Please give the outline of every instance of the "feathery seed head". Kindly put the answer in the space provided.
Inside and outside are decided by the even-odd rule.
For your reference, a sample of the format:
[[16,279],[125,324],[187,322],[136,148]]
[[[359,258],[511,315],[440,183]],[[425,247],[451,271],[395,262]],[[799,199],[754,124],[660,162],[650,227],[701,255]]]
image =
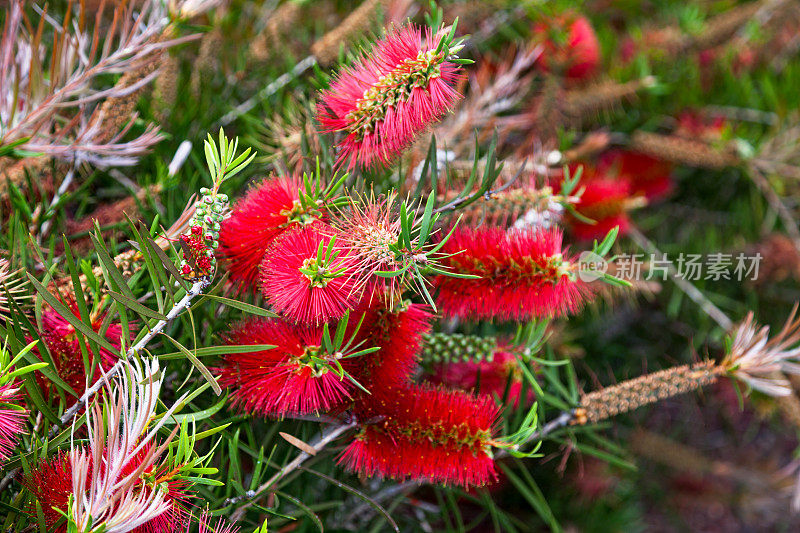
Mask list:
[[770,326],[758,327],[752,312],[737,326],[729,339],[727,352],[721,364],[731,375],[753,388],[771,396],[784,396],[792,393],[791,386],[781,373],[800,374],[800,318],[796,318],[798,307],[796,303],[781,332],[769,339]]

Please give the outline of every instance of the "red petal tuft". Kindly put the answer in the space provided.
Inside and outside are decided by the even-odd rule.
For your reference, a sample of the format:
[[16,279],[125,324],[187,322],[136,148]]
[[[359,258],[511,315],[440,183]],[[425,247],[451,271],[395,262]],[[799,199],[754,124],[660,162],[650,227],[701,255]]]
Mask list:
[[570,263],[563,258],[561,231],[554,229],[530,229],[505,231],[501,228],[484,228],[477,229],[457,229],[441,250],[445,253],[453,255],[443,260],[442,265],[453,272],[480,276],[480,279],[463,279],[439,275],[432,281],[439,292],[437,303],[445,315],[485,319],[497,318],[501,319],[524,320],[536,317],[561,316],[579,311],[591,292],[582,281],[572,279],[567,269]]
[[[429,332],[432,315],[429,308],[424,305],[411,303],[403,309],[388,310],[382,303],[367,310],[359,334],[359,340],[364,340],[364,346],[379,346],[380,350],[367,356],[350,359],[346,363],[346,368],[371,394],[361,394],[355,408],[357,412],[368,413],[368,405],[377,398],[383,397],[385,391],[396,386],[404,386],[409,383],[417,364],[423,335]],[[360,319],[360,313],[354,313],[351,322]]]
[[340,458],[340,463],[352,470],[381,477],[408,478],[466,486],[483,485],[496,478],[493,460],[489,453],[492,430],[498,415],[498,408],[489,397],[475,397],[460,391],[447,391],[428,387],[411,386],[395,391],[393,402],[389,403],[379,412],[380,418],[366,425]]
[[355,307],[359,297],[354,269],[355,262],[350,256],[349,251],[342,248],[335,243],[333,251],[341,254],[324,268],[330,272],[346,269],[339,277],[325,279],[324,286],[315,285],[300,269],[308,269],[307,261],[317,259],[320,242],[327,248],[331,239],[320,223],[287,232],[274,242],[264,257],[261,267],[261,287],[264,295],[276,310],[288,319],[308,324],[317,324],[341,318],[346,311]]
[[221,224],[219,243],[219,255],[227,260],[227,269],[238,289],[245,291],[256,291],[259,272],[259,266],[266,251],[272,243],[273,239],[288,227],[291,213],[298,199],[299,181],[291,178],[279,177],[265,180],[249,191],[234,207],[232,215]]
[[331,372],[324,372],[316,376],[311,368],[300,360],[308,347],[320,347],[323,328],[295,326],[277,319],[250,320],[237,326],[226,337],[228,344],[241,345],[265,344],[276,345],[272,349],[256,352],[227,354],[222,363],[220,384],[233,388],[231,395],[233,403],[241,409],[267,416],[278,416],[314,413],[331,410],[349,400],[353,386],[350,381],[340,378]]

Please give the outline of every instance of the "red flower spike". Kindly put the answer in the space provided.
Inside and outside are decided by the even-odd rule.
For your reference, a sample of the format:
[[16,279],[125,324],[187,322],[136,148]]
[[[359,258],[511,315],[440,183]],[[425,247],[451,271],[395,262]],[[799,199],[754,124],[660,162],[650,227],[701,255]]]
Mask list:
[[[577,81],[587,80],[595,74],[600,66],[601,58],[600,45],[596,35],[588,19],[582,16],[578,17],[567,15],[536,24],[533,29],[534,37],[539,41],[543,42],[545,49],[538,62],[541,69],[548,70],[553,66],[563,71],[566,78]],[[551,36],[557,30],[565,33],[565,44],[557,44]]]
[[594,225],[572,217],[567,216],[570,230],[576,239],[586,241],[603,239],[609,231],[615,227],[619,227],[619,235],[626,234],[631,224],[627,211],[631,208],[640,205],[644,198],[632,195],[630,184],[626,181],[597,177],[583,183],[584,189],[579,202],[575,207],[580,214],[594,221]]
[[648,201],[658,200],[666,196],[673,190],[674,186],[671,175],[673,168],[672,164],[641,153],[621,150],[610,150],[601,156],[597,166],[598,174],[610,176],[615,176],[617,180],[628,182],[632,195],[644,195]]
[[441,36],[432,36],[430,32],[415,25],[408,25],[389,32],[384,39],[377,43],[369,56],[352,66],[344,68],[329,89],[322,92],[317,109],[317,118],[325,132],[343,131],[347,135],[339,144],[338,164],[346,164],[351,170],[357,163],[367,168],[388,163],[434,121],[452,108],[460,96],[455,89],[458,78],[459,66],[447,60],[443,52],[435,52]]
[[277,346],[272,349],[258,352],[229,354],[224,357],[221,372],[220,384],[233,389],[231,396],[234,405],[247,412],[255,412],[265,416],[281,417],[287,415],[326,412],[339,406],[349,400],[354,386],[350,381],[310,362],[310,355],[325,356],[318,351],[322,341],[322,328],[296,326],[276,319],[249,320],[240,324],[227,334],[226,342],[235,345],[269,344]]
[[508,387],[507,403],[517,408],[521,402],[525,405],[530,405],[534,399],[533,393],[529,388],[527,397],[522,401],[523,378],[516,355],[504,349],[498,349],[491,360],[450,362],[435,365],[432,369],[432,375],[426,379],[431,383],[450,386],[469,392],[478,393],[494,398],[495,396],[502,401]]
[[[274,309],[289,320],[309,324],[318,324],[342,317],[346,311],[355,307],[358,303],[359,295],[354,274],[354,261],[349,254],[349,250],[343,249],[335,239],[331,254],[338,253],[337,257],[326,258],[326,251],[331,242],[330,231],[326,231],[320,223],[287,232],[274,242],[265,256],[261,265],[261,284],[262,292]],[[318,251],[321,243],[323,247],[321,258]]]
[[450,391],[418,386],[410,386],[396,391],[393,401],[381,411],[382,419],[365,425],[338,461],[349,469],[366,475],[401,479],[406,478],[463,486],[481,486],[497,477],[491,455],[492,431],[500,410],[489,397],[475,397],[460,391]]
[[[410,303],[404,307],[390,310],[381,304],[367,310],[357,340],[364,342],[364,346],[379,346],[380,350],[365,357],[354,358],[343,363],[345,367],[371,394],[360,394],[354,410],[370,417],[370,406],[375,399],[390,394],[394,387],[406,386],[410,381],[416,368],[423,335],[429,332],[432,314],[428,306]],[[351,324],[356,324],[362,315],[359,311],[351,315]]]
[[565,258],[562,248],[562,235],[559,229],[530,229],[505,231],[499,228],[484,227],[479,229],[457,229],[441,250],[445,254],[455,254],[442,261],[442,266],[456,273],[481,276],[479,279],[464,279],[439,275],[432,280],[439,293],[437,304],[445,315],[481,319],[526,320],[537,317],[557,317],[578,311],[590,295],[588,287],[574,276],[571,270],[573,262]]
[[237,290],[254,292],[258,288],[259,266],[272,241],[287,228],[296,224],[302,225],[312,222],[316,217],[312,214],[303,212],[298,201],[300,186],[299,180],[285,177],[279,177],[265,180],[252,189],[240,200],[235,204],[231,216],[221,224],[218,255],[226,259],[227,269]]

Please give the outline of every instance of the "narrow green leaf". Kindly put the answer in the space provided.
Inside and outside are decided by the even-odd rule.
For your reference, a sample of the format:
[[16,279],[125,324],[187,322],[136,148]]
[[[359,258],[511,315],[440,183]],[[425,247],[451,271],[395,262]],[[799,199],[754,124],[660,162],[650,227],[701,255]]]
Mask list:
[[154,240],[149,237],[145,239],[147,244],[152,251],[159,259],[165,268],[178,282],[186,291],[190,290],[190,285],[182,276],[173,262],[160,247],[156,244]]
[[130,310],[140,315],[148,318],[166,321],[167,317],[160,313],[147,307],[135,300],[130,299],[123,295],[109,290],[108,293],[112,298],[120,303]]
[[218,302],[229,307],[235,308],[250,314],[266,317],[277,317],[278,315],[270,311],[251,304],[207,293],[203,298],[208,298]]
[[135,299],[134,295],[115,263],[108,252],[104,242],[94,231],[89,235],[104,271],[113,279],[117,286],[116,288],[121,291],[124,295],[131,299]]
[[193,353],[172,337],[162,332],[161,334],[172,342],[191,362],[198,370],[208,382],[210,384],[216,395],[221,395],[222,391],[217,381],[208,369]]
[[118,353],[118,349],[111,345],[108,340],[100,336],[88,325],[84,323],[77,317],[56,297],[52,294],[33,276],[27,272],[27,276],[37,291],[48,304],[77,330],[90,339],[94,341],[100,346],[114,353]]

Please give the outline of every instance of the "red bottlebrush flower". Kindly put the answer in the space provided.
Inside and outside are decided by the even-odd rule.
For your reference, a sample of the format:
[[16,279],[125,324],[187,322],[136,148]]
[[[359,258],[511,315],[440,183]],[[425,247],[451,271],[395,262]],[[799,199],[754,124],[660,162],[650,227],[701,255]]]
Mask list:
[[568,79],[579,81],[587,80],[597,72],[601,61],[600,45],[596,35],[587,17],[566,15],[536,24],[533,29],[534,37],[544,43],[545,50],[538,62],[541,68],[548,70],[552,67],[561,70]]
[[396,391],[392,401],[379,413],[384,418],[374,423],[367,423],[338,460],[349,469],[363,474],[402,479],[407,478],[464,486],[481,486],[497,477],[490,451],[493,428],[500,410],[489,397],[475,397],[460,391],[447,391],[428,387],[410,386]]
[[432,314],[428,306],[420,304],[409,303],[403,307],[390,310],[385,305],[379,305],[368,310],[362,324],[358,340],[363,341],[365,346],[379,346],[380,350],[366,357],[356,358],[344,363],[345,367],[371,394],[361,394],[355,409],[367,414],[374,399],[382,396],[384,392],[398,386],[404,386],[409,383],[416,367],[423,335],[429,332]]
[[354,275],[355,262],[348,251],[320,223],[287,232],[274,242],[264,257],[261,267],[261,291],[276,311],[289,320],[310,324],[317,324],[341,318],[347,310],[354,308],[358,302],[360,292],[357,287]]
[[672,192],[673,186],[671,175],[673,167],[671,163],[657,159],[643,153],[619,150],[611,150],[602,155],[598,164],[598,175],[616,176],[617,180],[625,181],[629,184],[631,191],[634,195],[643,195],[650,201],[662,198]]
[[616,180],[601,177],[584,181],[584,190],[576,207],[577,211],[583,216],[595,221],[594,225],[570,216],[567,217],[570,230],[575,238],[587,241],[604,238],[608,232],[615,227],[619,227],[619,234],[624,235],[630,227],[630,220],[627,213],[629,209],[640,206],[644,198],[632,196],[631,187],[627,181]]
[[321,211],[307,212],[301,206],[299,200],[300,181],[292,178],[278,177],[265,180],[249,191],[246,196],[237,202],[230,217],[221,224],[219,239],[220,246],[218,250],[220,256],[226,259],[227,269],[238,289],[244,291],[256,291],[260,271],[259,267],[266,251],[277,236],[290,226],[309,224],[322,216]]
[[[49,308],[43,312],[41,338],[53,360],[54,369],[62,380],[68,384],[79,396],[86,388],[87,378],[84,367],[80,344],[74,328],[69,322],[53,309]],[[99,353],[101,359],[95,373],[89,381],[95,382],[101,375],[101,369],[107,370],[116,363],[119,355],[100,346]],[[120,323],[113,323],[106,329],[105,337],[114,348],[121,349],[122,331]],[[47,397],[51,394],[52,384],[41,374],[37,374],[36,378]],[[103,314],[92,318],[92,328],[99,333],[104,319]],[[67,406],[70,406],[78,399],[70,395],[66,395]],[[69,304],[76,316],[79,314],[75,303]],[[41,357],[38,344],[32,351]]]
[[[72,493],[72,470],[68,453],[61,452],[56,456],[50,459],[43,459],[32,469],[30,473],[22,478],[22,484],[33,496],[35,501],[40,504],[47,530],[62,533],[66,531],[66,525],[54,530],[56,523],[64,516],[55,509],[66,512],[69,498]],[[35,509],[31,509],[31,514],[35,514]]]
[[315,413],[328,411],[337,407],[350,399],[353,386],[351,382],[336,375],[325,366],[317,363],[311,358],[329,358],[322,348],[322,328],[297,326],[275,319],[262,319],[241,323],[226,335],[226,341],[233,345],[271,344],[277,347],[268,350],[246,353],[234,353],[224,356],[221,372],[220,384],[233,388],[231,395],[234,405],[249,412],[256,412],[263,415],[280,417],[287,415]]
[[347,248],[355,263],[355,275],[357,289],[366,291],[365,300],[370,301],[377,295],[392,303],[398,299],[407,278],[402,275],[388,278],[375,275],[377,271],[398,271],[404,267],[403,258],[398,258],[391,246],[397,244],[400,238],[401,223],[397,207],[395,203],[396,195],[392,195],[387,198],[365,198],[358,203],[352,202],[350,208],[347,212],[339,214],[334,221],[334,228],[338,243]]
[[[494,394],[502,400],[508,386],[507,402],[515,407],[520,404],[522,392],[522,382],[523,378],[516,355],[503,349],[499,349],[494,354],[491,360],[449,362],[435,365],[432,369],[432,375],[427,378],[428,382],[454,387],[470,392],[478,392],[494,398]],[[522,403],[529,404],[534,400],[533,392],[529,389],[527,397]]]
[[17,388],[10,382],[0,387],[0,464],[7,459],[16,445],[16,442],[20,434],[24,433],[25,421],[29,412],[25,410],[16,408],[17,403],[22,399],[22,396]]
[[485,319],[497,318],[501,319],[524,320],[536,317],[560,316],[578,311],[590,293],[587,286],[575,277],[572,261],[564,257],[561,230],[534,228],[522,230],[514,229],[507,232],[500,228],[485,227],[477,229],[457,229],[443,247],[442,252],[453,255],[442,260],[442,266],[456,273],[480,276],[480,279],[464,279],[439,275],[433,279],[434,287],[439,290],[437,303],[445,315]]
[[720,141],[726,128],[728,127],[728,122],[722,117],[710,118],[696,111],[688,110],[681,113],[677,118],[678,125],[674,132],[675,135],[693,139],[699,138],[707,142],[711,142]]
[[370,55],[351,67],[344,68],[328,90],[322,92],[317,109],[317,118],[326,132],[343,131],[347,136],[341,141],[338,162],[352,168],[358,164],[367,167],[388,163],[434,121],[452,108],[460,96],[455,89],[458,78],[459,66],[449,60],[446,49],[437,53],[437,47],[443,36],[434,36],[415,25],[408,25],[389,32],[384,39],[378,42]]

